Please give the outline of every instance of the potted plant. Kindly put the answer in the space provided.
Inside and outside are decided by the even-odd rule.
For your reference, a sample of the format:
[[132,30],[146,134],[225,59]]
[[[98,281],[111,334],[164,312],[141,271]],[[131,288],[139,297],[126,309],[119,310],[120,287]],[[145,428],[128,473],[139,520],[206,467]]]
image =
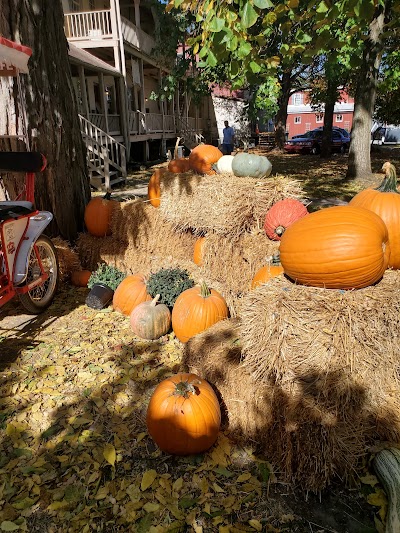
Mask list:
[[86,299],[86,304],[90,307],[96,309],[102,309],[108,305],[112,300],[114,292],[123,279],[127,276],[114,266],[103,263],[104,264],[99,264],[97,270],[93,272],[89,279],[87,286],[91,289]]

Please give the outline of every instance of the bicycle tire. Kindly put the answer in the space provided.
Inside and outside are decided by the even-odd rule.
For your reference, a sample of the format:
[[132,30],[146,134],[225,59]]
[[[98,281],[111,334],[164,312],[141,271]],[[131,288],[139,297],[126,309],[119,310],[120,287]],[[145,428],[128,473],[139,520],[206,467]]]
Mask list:
[[[44,268],[50,277],[42,284],[37,286],[25,293],[18,296],[24,308],[31,314],[38,314],[49,307],[57,290],[59,269],[56,250],[52,241],[46,235],[40,235],[34,244],[39,253],[42,264]],[[26,284],[29,284],[40,276],[40,270],[35,252],[35,248],[33,247],[30,254]]]

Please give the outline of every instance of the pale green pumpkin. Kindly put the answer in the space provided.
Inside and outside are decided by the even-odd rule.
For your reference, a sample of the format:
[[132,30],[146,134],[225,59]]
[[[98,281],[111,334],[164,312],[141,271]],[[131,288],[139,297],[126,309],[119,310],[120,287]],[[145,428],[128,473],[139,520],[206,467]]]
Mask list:
[[271,174],[272,168],[271,162],[264,156],[259,156],[255,154],[251,154],[244,152],[240,152],[235,155],[232,161],[232,170],[235,176],[242,177],[247,177],[262,178],[267,177]]

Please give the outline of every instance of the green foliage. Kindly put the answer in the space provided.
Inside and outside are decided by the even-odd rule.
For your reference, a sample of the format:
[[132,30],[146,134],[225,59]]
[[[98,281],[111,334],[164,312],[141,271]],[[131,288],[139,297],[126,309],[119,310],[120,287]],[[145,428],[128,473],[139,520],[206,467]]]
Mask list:
[[190,277],[187,271],[183,269],[175,268],[177,269],[162,269],[155,273],[151,274],[147,283],[147,291],[153,298],[158,294],[160,294],[160,302],[172,308],[178,296],[184,291],[194,286],[194,282]]
[[113,266],[102,263],[104,264],[99,264],[97,270],[92,273],[89,279],[87,286],[91,289],[94,284],[101,283],[106,285],[115,291],[118,286],[126,276],[126,274],[120,271],[120,270]]
[[400,53],[397,49],[385,55],[383,59],[378,86],[375,113],[375,118],[381,122],[391,124],[400,124]]

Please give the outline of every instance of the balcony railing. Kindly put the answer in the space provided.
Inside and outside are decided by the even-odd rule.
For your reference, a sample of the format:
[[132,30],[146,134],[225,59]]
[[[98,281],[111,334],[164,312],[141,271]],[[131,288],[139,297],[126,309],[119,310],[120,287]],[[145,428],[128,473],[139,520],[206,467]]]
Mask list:
[[114,38],[112,27],[111,14],[110,10],[103,10],[99,11],[95,11],[70,13],[64,15],[65,33],[66,37],[72,41],[85,39],[90,40],[98,40]]
[[[107,117],[108,128],[108,132],[113,135],[117,135],[121,134],[120,121],[120,115],[114,114],[108,114]],[[105,116],[102,114],[95,113],[90,113],[89,118],[92,123],[97,127],[104,131],[107,131],[106,124]]]
[[129,20],[121,16],[122,32],[123,38],[128,44],[132,45],[138,49],[149,55],[150,55],[152,50],[155,46],[155,40],[149,35],[139,28]]

